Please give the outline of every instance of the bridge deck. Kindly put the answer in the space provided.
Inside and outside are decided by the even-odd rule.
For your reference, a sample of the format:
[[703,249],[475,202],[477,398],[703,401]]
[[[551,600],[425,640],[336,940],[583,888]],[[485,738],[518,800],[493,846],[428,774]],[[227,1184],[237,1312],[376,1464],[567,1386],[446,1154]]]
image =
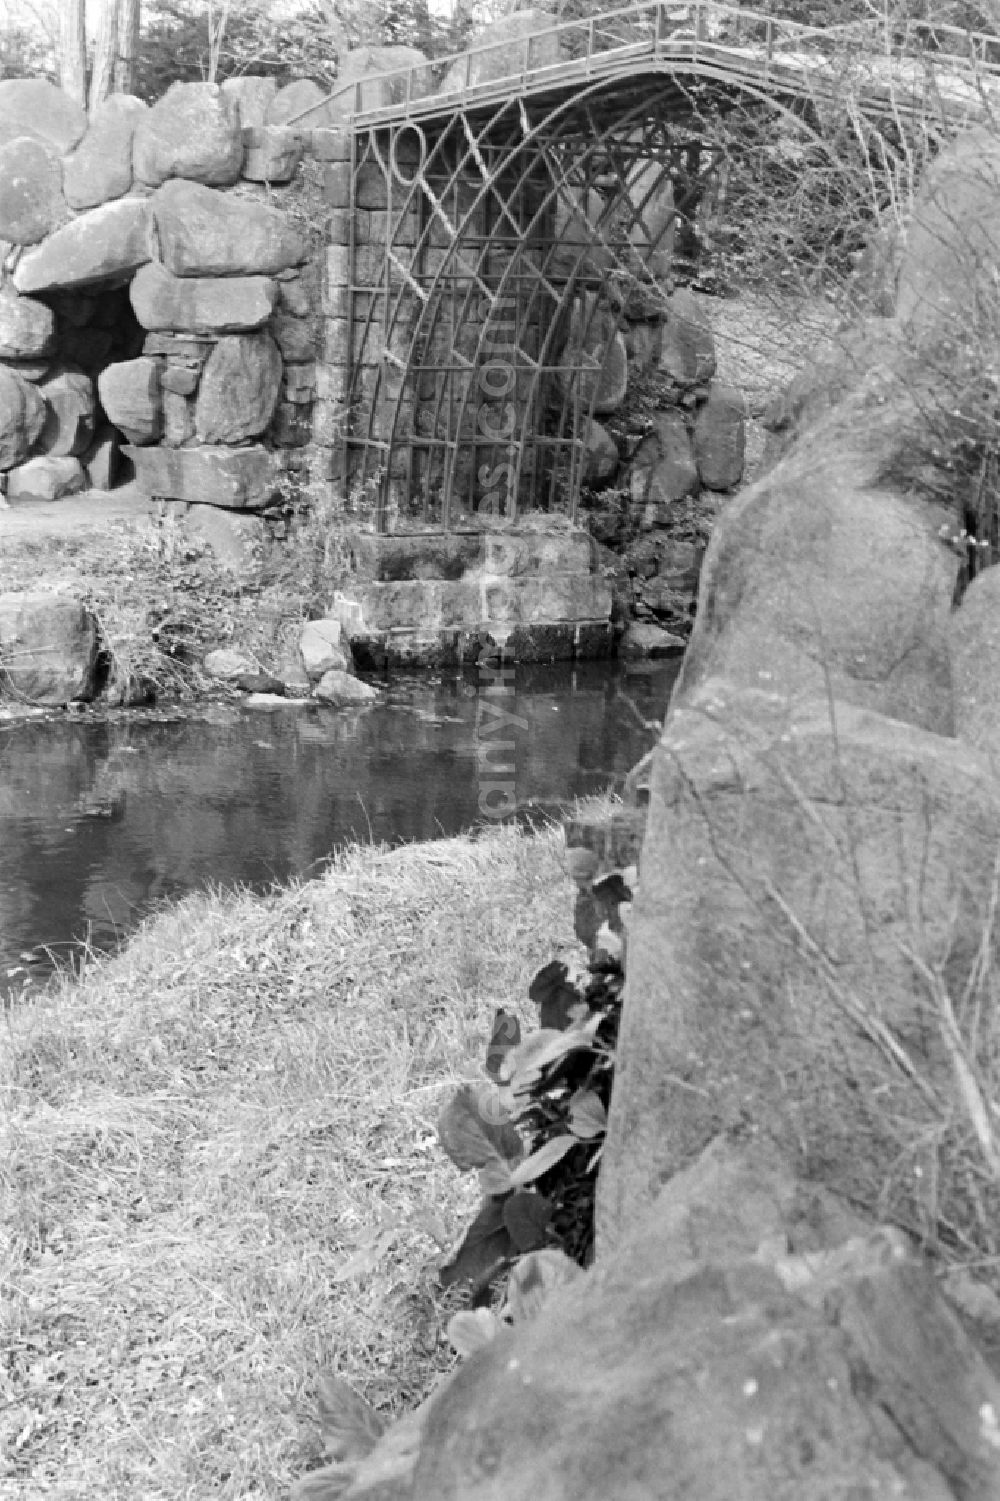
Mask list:
[[[831,97],[852,89],[867,110],[912,112],[931,89],[936,107],[952,121],[981,118],[1000,98],[1000,43],[989,35],[913,22],[888,34],[878,24],[817,28],[710,0],[680,6],[667,0],[646,0],[640,4],[540,30],[498,46],[496,40],[417,67],[363,75],[289,123],[305,124],[333,102],[353,130],[392,125],[444,123],[458,111],[482,116],[520,99],[530,112],[606,88],[615,93],[662,79],[697,80],[781,97]],[[366,101],[388,94],[394,102],[373,107]],[[481,69],[491,76],[476,82]]]

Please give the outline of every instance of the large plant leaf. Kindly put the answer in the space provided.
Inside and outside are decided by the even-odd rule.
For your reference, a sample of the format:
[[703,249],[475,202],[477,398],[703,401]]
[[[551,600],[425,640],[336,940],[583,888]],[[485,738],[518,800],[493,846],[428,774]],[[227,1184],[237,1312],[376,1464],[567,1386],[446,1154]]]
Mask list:
[[521,1042],[521,1030],[518,1017],[499,1008],[495,1014],[492,1033],[488,1048],[485,1067],[488,1075],[496,1082],[500,1081],[503,1065],[510,1052]]
[[504,1222],[502,1201],[496,1199],[488,1199],[466,1233],[453,1257],[440,1268],[439,1277],[442,1286],[447,1287],[464,1280],[478,1282],[516,1254],[513,1242]]
[[582,998],[580,993],[570,980],[567,967],[564,963],[554,960],[537,972],[529,987],[529,997],[540,1009],[540,1024],[543,1029],[563,1030],[573,1022],[572,1009],[580,1005]]
[[631,902],[633,898],[633,892],[624,879],[620,871],[614,870],[593,883],[592,890],[595,896],[602,904],[616,907],[623,902]]
[[512,1185],[510,1173],[511,1169],[507,1162],[497,1158],[480,1169],[478,1175],[481,1192],[485,1198],[503,1196],[511,1191]]
[[576,1138],[567,1133],[550,1139],[523,1161],[511,1174],[511,1182],[518,1187],[523,1187],[535,1181],[562,1160],[564,1156],[578,1144]]
[[439,1118],[438,1131],[441,1147],[460,1170],[470,1171],[497,1160],[517,1162],[523,1154],[523,1144],[519,1134],[508,1118],[495,1089],[467,1084],[460,1087]]
[[375,1410],[344,1381],[330,1373],[322,1373],[318,1381],[318,1402],[319,1424],[325,1451],[329,1458],[340,1461],[357,1460],[369,1454],[385,1430],[385,1424]]
[[530,1093],[544,1071],[572,1052],[593,1047],[593,1029],[586,1023],[563,1031],[543,1029],[529,1035],[512,1056],[509,1063],[513,1070],[511,1084],[515,1096]]
[[504,1222],[519,1253],[534,1251],[546,1244],[548,1227],[552,1217],[552,1205],[546,1197],[532,1190],[520,1189],[504,1201],[503,1208]]
[[574,1135],[580,1139],[590,1139],[604,1133],[607,1128],[607,1112],[598,1094],[592,1090],[583,1089],[577,1092],[569,1102],[569,1126]]

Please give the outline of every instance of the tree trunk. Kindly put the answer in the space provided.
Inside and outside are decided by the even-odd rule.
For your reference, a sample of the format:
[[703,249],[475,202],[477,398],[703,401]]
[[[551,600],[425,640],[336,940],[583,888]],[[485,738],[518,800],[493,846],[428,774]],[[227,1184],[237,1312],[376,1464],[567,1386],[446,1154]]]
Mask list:
[[82,107],[86,107],[86,44],[84,10],[84,0],[62,0],[59,33],[59,68],[60,84],[64,93]]
[[99,17],[89,97],[88,113],[92,117],[97,107],[111,92],[115,60],[118,46],[120,0],[103,0]]
[[114,64],[113,92],[131,94],[135,91],[135,64],[140,15],[140,0],[119,0],[117,51]]

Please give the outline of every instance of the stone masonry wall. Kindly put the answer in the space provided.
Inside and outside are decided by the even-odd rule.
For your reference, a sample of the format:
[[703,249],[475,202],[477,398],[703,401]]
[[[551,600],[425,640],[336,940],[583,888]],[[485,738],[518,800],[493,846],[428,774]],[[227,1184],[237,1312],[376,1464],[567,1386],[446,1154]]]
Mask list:
[[310,134],[282,125],[289,103],[271,78],[243,78],[222,84],[176,84],[152,107],[126,95],[109,97],[92,118],[45,80],[0,81],[0,483],[9,500],[55,499],[88,486],[107,488],[115,482],[119,448],[132,460],[140,489],[184,507],[194,503],[254,512],[272,504],[288,475],[304,469],[315,415],[319,258],[281,201],[311,144]]

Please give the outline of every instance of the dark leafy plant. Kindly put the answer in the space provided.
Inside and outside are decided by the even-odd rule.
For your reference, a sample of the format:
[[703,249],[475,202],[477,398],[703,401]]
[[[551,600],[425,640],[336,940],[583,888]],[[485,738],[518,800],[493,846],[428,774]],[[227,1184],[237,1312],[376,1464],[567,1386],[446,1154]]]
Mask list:
[[486,1056],[487,1082],[462,1085],[438,1121],[441,1146],[460,1170],[478,1172],[484,1203],[440,1274],[442,1284],[471,1283],[473,1305],[489,1301],[492,1282],[524,1256],[544,1248],[559,1249],[583,1267],[593,1256],[595,1188],[611,1097],[623,982],[620,905],[631,900],[631,891],[618,871],[581,885],[579,901],[584,900],[590,921],[576,929],[591,950],[587,968],[575,976],[564,962],[551,961],[534,976],[528,994],[539,1009],[540,1029],[523,1037],[516,1016],[497,1010]]

